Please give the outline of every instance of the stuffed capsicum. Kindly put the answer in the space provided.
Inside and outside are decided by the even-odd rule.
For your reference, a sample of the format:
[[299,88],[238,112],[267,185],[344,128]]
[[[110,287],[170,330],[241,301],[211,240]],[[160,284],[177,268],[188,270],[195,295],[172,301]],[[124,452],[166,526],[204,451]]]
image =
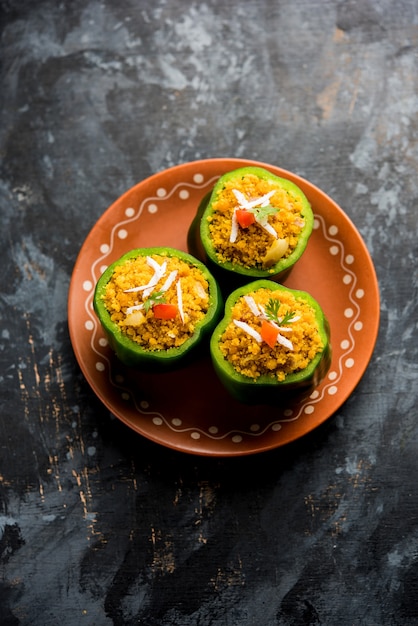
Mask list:
[[331,355],[329,324],[320,306],[314,298],[306,292],[289,289],[271,280],[258,280],[234,290],[226,300],[224,316],[213,332],[210,344],[211,357],[215,371],[222,383],[235,399],[248,404],[278,404],[288,397],[310,393],[321,381],[330,367]]
[[217,283],[204,264],[190,254],[168,247],[155,247],[131,250],[107,268],[97,282],[93,301],[94,309],[105,332],[110,346],[125,365],[155,371],[167,369],[183,364],[198,348],[210,335],[219,318],[222,308],[222,301]]
[[262,167],[247,166],[227,173],[221,176],[211,192],[203,198],[188,232],[188,250],[204,262],[217,277],[221,276],[236,286],[257,278],[266,278],[282,281],[304,252],[313,228],[313,214],[309,201],[301,189],[292,181],[277,176]]

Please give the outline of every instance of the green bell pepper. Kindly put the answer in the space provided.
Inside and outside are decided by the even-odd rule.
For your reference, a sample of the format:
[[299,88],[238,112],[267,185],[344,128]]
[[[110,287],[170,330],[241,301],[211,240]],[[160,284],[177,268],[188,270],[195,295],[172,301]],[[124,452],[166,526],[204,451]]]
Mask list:
[[313,229],[314,216],[309,202],[302,190],[292,181],[276,176],[264,168],[248,166],[227,173],[221,176],[211,192],[204,197],[190,226],[187,239],[189,252],[205,263],[222,284],[228,280],[229,289],[254,279],[265,278],[282,282],[303,253]]
[[[214,370],[223,385],[235,399],[243,403],[277,405],[291,397],[309,395],[325,376],[331,364],[330,326],[320,306],[311,295],[303,291],[289,289],[273,281],[259,279],[237,289],[226,299],[224,316],[215,329],[211,337],[210,350]],[[255,330],[254,337],[243,325],[248,324]],[[273,342],[267,343],[270,339],[269,332],[273,332]],[[238,322],[233,319],[237,314],[240,318]],[[250,371],[242,374],[245,368]],[[302,362],[304,367],[298,368]]]
[[[108,267],[101,276],[96,285],[93,301],[94,309],[108,339],[109,345],[121,362],[128,366],[158,372],[172,369],[188,362],[192,356],[196,356],[206,343],[207,350],[210,335],[219,319],[222,309],[223,303],[219,288],[215,280],[204,264],[190,254],[168,247],[152,247],[131,250]],[[208,300],[207,309],[204,317],[195,323],[192,334],[180,345],[163,349],[152,349],[147,346],[141,345],[129,337],[125,328],[115,321],[107,307],[104,300],[108,284],[114,275],[115,271],[120,272],[119,267],[141,256],[146,257],[154,256],[166,258],[174,257],[199,270],[208,284]],[[170,315],[170,307],[178,310],[173,304],[164,304],[164,292],[160,289],[167,277],[167,271],[153,287],[153,292],[148,301],[149,305],[146,309],[146,301],[131,309],[143,308],[141,312],[135,311],[134,315],[143,315],[151,317],[157,317],[157,307],[163,323],[174,315]],[[160,335],[165,338],[168,331],[165,325]],[[121,316],[127,314],[126,306],[124,312],[121,305]],[[137,303],[144,296],[134,293],[138,298]],[[135,288],[129,291],[140,291]],[[177,323],[181,326],[181,319]],[[182,308],[184,298],[182,295]],[[128,290],[123,290],[126,295]]]

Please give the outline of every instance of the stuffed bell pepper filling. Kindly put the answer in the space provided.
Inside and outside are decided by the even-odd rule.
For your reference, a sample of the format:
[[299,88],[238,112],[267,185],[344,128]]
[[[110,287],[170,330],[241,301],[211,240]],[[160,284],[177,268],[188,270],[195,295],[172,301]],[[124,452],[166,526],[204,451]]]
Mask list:
[[285,290],[275,291],[265,288],[261,288],[240,297],[232,307],[230,320],[219,340],[218,348],[223,356],[239,374],[255,381],[262,377],[268,376],[280,382],[284,381],[290,375],[304,370],[324,348],[315,311],[306,300],[297,297],[290,291]]
[[153,351],[160,351],[179,347],[194,334],[197,326],[204,319],[209,307],[209,287],[208,282],[200,269],[178,257],[153,254],[129,259],[116,267],[102,294],[102,300],[112,320],[128,338],[146,350]]
[[219,288],[214,278],[205,265],[188,253],[169,247],[147,247],[129,251],[105,269],[96,284],[93,301],[95,311],[109,342],[109,346],[124,365],[153,372],[167,371],[187,363],[193,358],[201,355],[218,320],[223,304]]
[[270,176],[262,177],[246,168],[245,172],[238,170],[236,174],[225,178],[223,184],[214,191],[214,196],[211,201],[211,211],[206,218],[209,224],[209,235],[219,263],[228,263],[245,268],[256,268],[267,271],[280,261],[290,256],[296,249],[301,233],[306,225],[306,200],[300,190],[294,190],[289,186],[283,186],[277,177]]

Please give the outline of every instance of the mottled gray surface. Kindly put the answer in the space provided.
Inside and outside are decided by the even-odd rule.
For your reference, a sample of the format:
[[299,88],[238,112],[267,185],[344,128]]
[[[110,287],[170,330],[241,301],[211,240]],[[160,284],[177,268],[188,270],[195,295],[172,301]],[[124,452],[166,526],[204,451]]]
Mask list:
[[[0,202],[1,219],[0,370],[0,620],[1,626],[98,625],[193,626],[418,625],[418,353],[416,304],[418,283],[417,202],[418,192],[418,6],[415,0],[257,0],[224,2],[73,0],[0,0],[1,37]],[[312,181],[336,200],[356,224],[373,256],[381,289],[381,329],[372,362],[358,388],[333,418],[302,441],[268,454],[236,460],[201,459],[166,450],[128,432],[122,424],[110,418],[81,375],[68,337],[66,305],[71,273],[80,245],[100,215],[122,192],[149,175],[181,162],[220,156],[242,157],[277,164]]]

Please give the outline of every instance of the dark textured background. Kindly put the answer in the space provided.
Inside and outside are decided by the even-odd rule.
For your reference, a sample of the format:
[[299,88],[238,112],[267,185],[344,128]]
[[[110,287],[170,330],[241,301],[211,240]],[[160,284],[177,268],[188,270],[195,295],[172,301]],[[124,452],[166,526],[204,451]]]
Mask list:
[[[111,0],[0,0],[1,37],[0,202],[0,447],[0,624],[4,626],[104,625],[187,626],[418,625],[418,343],[417,339],[418,41],[418,6],[415,0],[208,0],[203,2]],[[105,410],[83,379],[72,351],[67,328],[67,293],[73,265],[84,239],[103,211],[125,190],[151,174],[186,161],[223,156],[247,158],[275,164],[303,176],[327,192],[355,222],[373,257],[381,289],[381,328],[374,356],[359,386],[333,418],[301,441],[267,454],[237,459],[206,459],[169,451],[129,432]]]

